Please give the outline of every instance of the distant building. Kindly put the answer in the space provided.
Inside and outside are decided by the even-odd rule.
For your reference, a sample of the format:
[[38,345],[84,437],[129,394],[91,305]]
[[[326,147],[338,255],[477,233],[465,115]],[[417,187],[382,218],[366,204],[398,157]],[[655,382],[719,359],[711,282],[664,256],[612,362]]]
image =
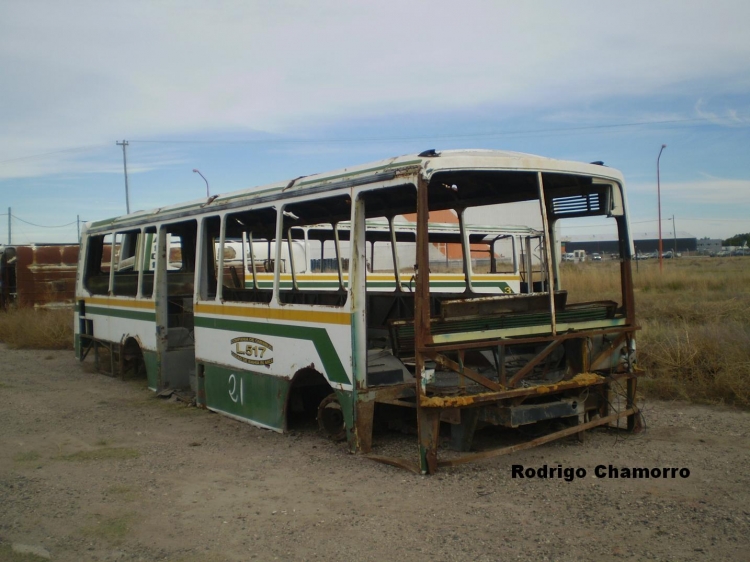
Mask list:
[[722,239],[714,239],[704,238],[697,240],[697,251],[700,253],[717,253],[722,250]]
[[[576,250],[585,250],[587,254],[595,253],[619,253],[619,248],[617,240],[597,240],[593,241],[589,240],[585,241],[568,240],[564,242],[564,252],[573,252]],[[665,238],[662,239],[662,248],[664,252],[677,250],[675,251],[679,253],[686,252],[696,252],[698,240],[694,237],[676,238]],[[649,253],[658,252],[659,244],[658,238],[648,238],[644,239],[634,239],[634,245],[637,253]]]

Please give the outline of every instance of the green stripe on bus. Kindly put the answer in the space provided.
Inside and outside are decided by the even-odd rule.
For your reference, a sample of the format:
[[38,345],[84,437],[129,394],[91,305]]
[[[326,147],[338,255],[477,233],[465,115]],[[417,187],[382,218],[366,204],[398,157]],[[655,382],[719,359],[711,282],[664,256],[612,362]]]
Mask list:
[[334,382],[342,384],[352,384],[345,370],[328,334],[326,329],[290,325],[286,325],[237,320],[231,320],[219,318],[212,318],[196,315],[194,321],[196,327],[248,333],[262,335],[283,337],[311,341],[319,355],[329,379]]
[[108,316],[112,317],[155,322],[156,318],[155,312],[147,312],[132,310],[128,310],[90,306],[86,306],[86,315],[92,314],[102,316]]

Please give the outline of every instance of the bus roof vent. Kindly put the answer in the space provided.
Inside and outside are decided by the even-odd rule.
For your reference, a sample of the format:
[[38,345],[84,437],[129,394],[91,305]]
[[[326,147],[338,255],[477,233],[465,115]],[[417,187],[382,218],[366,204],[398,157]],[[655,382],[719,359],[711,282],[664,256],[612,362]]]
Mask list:
[[435,149],[428,149],[418,154],[419,157],[434,157],[439,156],[439,152],[438,154]]
[[601,212],[601,203],[599,193],[590,193],[588,194],[554,198],[552,201],[552,207],[554,215],[587,214]]

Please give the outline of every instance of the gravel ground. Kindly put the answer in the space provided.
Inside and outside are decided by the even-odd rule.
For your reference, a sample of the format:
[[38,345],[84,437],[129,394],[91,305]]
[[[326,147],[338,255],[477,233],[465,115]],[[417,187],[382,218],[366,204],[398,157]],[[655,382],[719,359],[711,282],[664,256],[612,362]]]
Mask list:
[[[651,401],[643,406],[648,431],[635,437],[604,430],[590,432],[585,443],[570,440],[421,477],[347,453],[343,444],[328,442],[307,425],[283,436],[179,403],[158,399],[139,382],[124,382],[94,373],[77,362],[71,352],[18,351],[0,347],[0,561],[166,560],[191,562],[262,560],[478,560],[748,560],[750,542],[750,413],[728,409]],[[688,478],[652,479],[596,478],[596,466],[682,468],[689,470]],[[567,481],[563,478],[512,478],[513,465],[583,469],[587,476]],[[414,450],[414,436],[391,434],[375,438],[390,448]]]

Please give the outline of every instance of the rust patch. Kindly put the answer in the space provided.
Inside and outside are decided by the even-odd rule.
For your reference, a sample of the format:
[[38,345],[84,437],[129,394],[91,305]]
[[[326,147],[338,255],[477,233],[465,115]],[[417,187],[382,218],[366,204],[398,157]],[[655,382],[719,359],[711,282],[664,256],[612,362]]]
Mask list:
[[50,245],[31,245],[5,246],[0,255],[0,273],[2,280],[0,284],[0,307],[5,308],[10,306],[25,307],[52,306],[63,303],[72,304],[74,299],[77,263],[78,259],[78,245],[48,244]]
[[[604,377],[601,376],[594,373],[580,373],[568,381],[565,381],[565,387],[569,387],[571,385],[586,386],[600,382]],[[560,383],[549,385],[542,385],[536,387],[539,394],[545,394],[554,392],[560,388]]]
[[[487,392],[461,396],[434,396],[432,397],[420,396],[420,406],[432,408],[450,408],[470,406],[485,401],[484,399],[503,399],[502,393],[494,392]],[[605,378],[594,373],[580,373],[570,380],[559,383],[548,385],[541,385],[522,390],[532,390],[537,394],[546,394],[579,386],[587,386],[599,383]],[[509,389],[509,392],[514,392],[514,389]]]
[[580,373],[572,378],[568,383],[576,383],[580,385],[588,385],[600,382],[604,377],[595,373]]
[[438,396],[432,397],[420,396],[420,406],[425,407],[437,408],[444,407],[460,407],[473,405],[478,397],[490,395],[494,395],[497,393],[482,393],[466,396],[458,396],[442,397]]

